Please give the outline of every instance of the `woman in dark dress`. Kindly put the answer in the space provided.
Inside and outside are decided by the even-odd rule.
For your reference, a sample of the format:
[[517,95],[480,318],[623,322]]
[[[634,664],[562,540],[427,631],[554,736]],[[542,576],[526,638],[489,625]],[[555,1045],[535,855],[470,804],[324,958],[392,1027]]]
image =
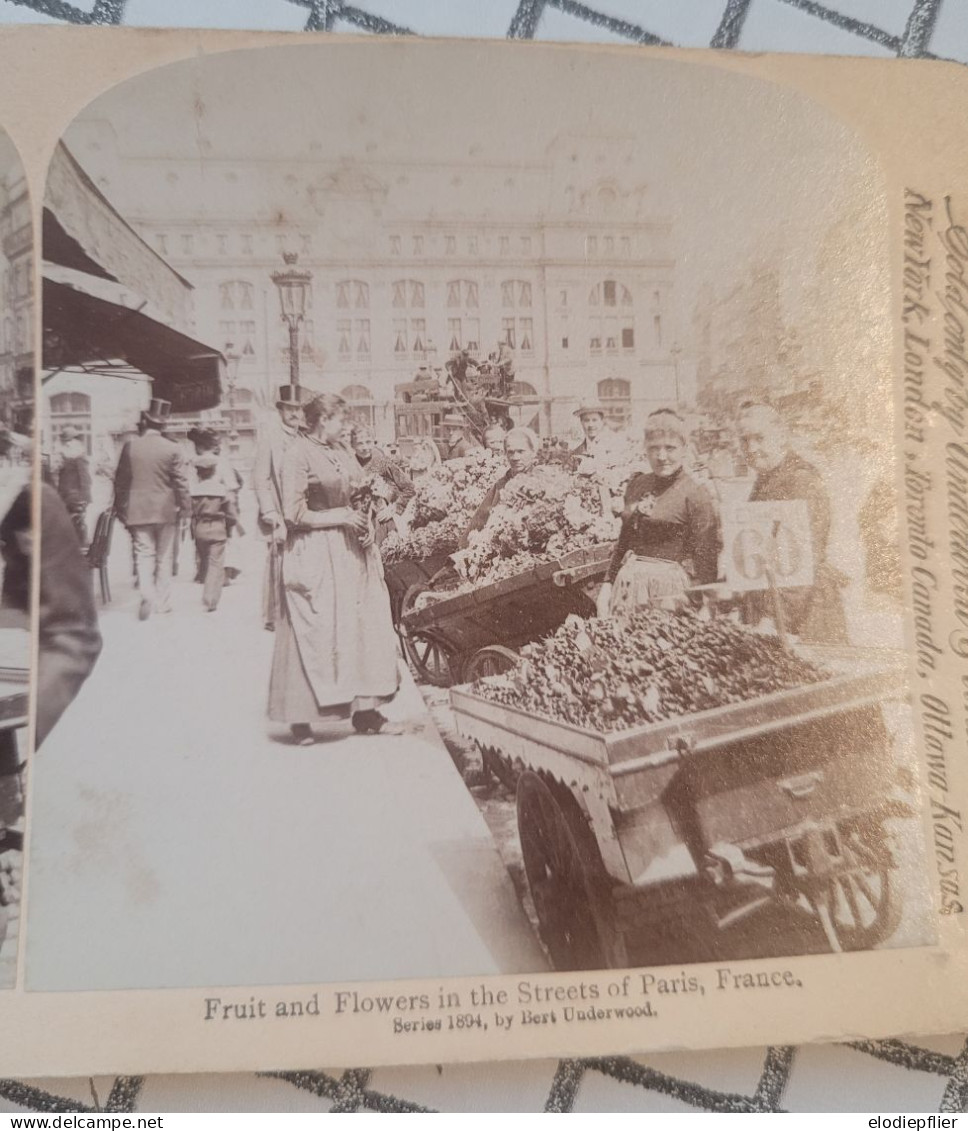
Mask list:
[[645,604],[680,601],[687,587],[716,581],[720,543],[718,516],[711,494],[683,468],[688,433],[682,417],[670,410],[660,410],[649,415],[645,432],[645,449],[652,473],[639,473],[630,480],[625,494],[621,529],[597,603],[599,616],[615,615]]

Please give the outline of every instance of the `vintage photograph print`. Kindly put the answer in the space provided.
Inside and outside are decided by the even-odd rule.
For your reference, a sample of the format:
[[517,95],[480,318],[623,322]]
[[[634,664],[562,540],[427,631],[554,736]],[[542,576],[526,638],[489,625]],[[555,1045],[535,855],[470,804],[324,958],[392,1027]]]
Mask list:
[[[510,49],[494,69],[495,48],[383,45],[379,68],[363,43],[329,51],[303,44],[198,57],[128,79],[81,110],[55,149],[44,195],[42,447],[45,471],[64,499],[97,596],[88,679],[44,742],[33,780],[25,985],[32,991],[253,987],[648,967],[636,1008],[649,1015],[658,994],[707,992],[691,963],[710,963],[709,992],[755,977],[733,962],[932,945],[936,939],[911,712],[897,501],[888,202],[879,164],[855,131],[808,96],[687,57]],[[256,994],[207,991],[201,1021],[257,1006]],[[359,989],[334,995],[336,1014],[383,1009]]]
[[[34,321],[33,271],[34,253],[32,221],[28,189],[20,157],[6,133],[0,130],[0,377],[0,637],[0,991],[11,989],[17,980],[23,875],[25,790],[31,637],[29,621],[32,549],[32,496],[34,381],[33,331]],[[57,663],[58,643],[46,638],[42,677],[49,677]]]

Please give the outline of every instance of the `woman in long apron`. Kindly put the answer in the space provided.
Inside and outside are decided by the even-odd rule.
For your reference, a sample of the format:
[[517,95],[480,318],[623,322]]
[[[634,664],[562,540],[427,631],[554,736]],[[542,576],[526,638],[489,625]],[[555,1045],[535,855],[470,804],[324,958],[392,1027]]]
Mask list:
[[687,588],[716,581],[720,543],[718,516],[710,492],[689,475],[683,467],[688,436],[685,423],[676,411],[661,409],[649,415],[645,431],[645,449],[652,473],[635,475],[629,482],[625,496],[621,529],[597,603],[599,616],[627,616],[639,606],[655,604],[676,606],[686,600]]
[[396,641],[380,556],[375,546],[370,516],[352,507],[352,490],[361,473],[354,454],[339,441],[346,422],[345,401],[332,394],[320,394],[303,407],[308,432],[291,444],[284,457],[282,472],[283,513],[291,534],[282,564],[285,614],[277,628],[269,694],[269,718],[289,725],[295,741],[308,745],[313,742],[312,721],[319,719],[350,719],[357,732],[393,732],[379,708],[396,696],[399,680]]

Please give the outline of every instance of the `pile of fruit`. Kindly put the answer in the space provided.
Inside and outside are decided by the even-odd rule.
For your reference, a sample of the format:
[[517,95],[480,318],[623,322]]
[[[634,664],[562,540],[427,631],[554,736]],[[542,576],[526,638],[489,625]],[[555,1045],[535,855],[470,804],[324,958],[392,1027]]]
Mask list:
[[474,691],[486,699],[587,729],[603,732],[622,730],[750,699],[825,679],[827,671],[785,650],[775,637],[761,635],[724,617],[712,619],[690,609],[673,612],[649,608],[636,613],[626,628],[611,620],[570,618],[553,636],[522,649],[522,661],[511,671],[476,682]]
[[561,465],[538,465],[512,478],[503,489],[498,503],[492,510],[484,527],[471,535],[469,547],[452,555],[455,566],[464,582],[477,586],[497,581],[543,561],[556,559],[570,551],[613,541],[618,533],[618,520],[603,508],[603,497],[608,499],[608,493],[596,479],[573,473]]
[[452,554],[457,548],[458,540],[490,487],[507,469],[503,456],[481,449],[459,459],[448,461],[431,469],[416,481],[416,492],[403,517],[409,528],[407,534],[391,533],[380,546],[385,564],[391,564],[403,560],[420,561],[432,556]]

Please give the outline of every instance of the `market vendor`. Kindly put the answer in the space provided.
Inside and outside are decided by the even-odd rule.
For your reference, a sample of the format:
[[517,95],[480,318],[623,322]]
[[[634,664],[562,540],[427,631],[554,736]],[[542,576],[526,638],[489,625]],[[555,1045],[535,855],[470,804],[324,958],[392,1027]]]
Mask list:
[[570,454],[575,463],[577,471],[582,474],[591,474],[614,464],[615,459],[627,451],[627,441],[625,436],[608,426],[604,405],[596,402],[582,403],[574,412],[579,421],[584,435],[580,444],[573,448]]
[[[831,516],[830,498],[817,468],[794,450],[790,431],[776,409],[766,404],[748,402],[741,407],[738,428],[744,458],[756,476],[749,498],[750,502],[805,500],[808,510],[814,565],[814,584],[808,587],[779,589],[777,593],[786,630],[811,643],[844,644],[849,642],[840,590],[847,579],[827,561]],[[745,618],[752,623],[775,619],[774,596],[767,591],[748,594]]]
[[352,429],[352,446],[361,469],[378,476],[385,486],[384,503],[375,516],[378,524],[377,541],[382,541],[382,537],[394,526],[394,514],[402,513],[416,492],[413,481],[400,465],[386,455],[377,447],[375,437],[371,429],[362,425],[355,425]]
[[683,467],[688,438],[687,428],[680,414],[664,408],[649,415],[645,431],[645,450],[652,472],[635,474],[626,488],[620,534],[596,603],[600,618],[626,611],[631,607],[682,599],[687,588],[716,581],[720,543],[718,515],[711,495]]
[[445,462],[462,458],[481,447],[477,441],[467,436],[466,429],[466,421],[463,415],[459,413],[447,413],[442,420],[443,432],[443,458]]
[[466,548],[469,543],[470,535],[484,527],[493,508],[500,500],[503,489],[515,476],[527,471],[535,464],[540,448],[540,439],[531,429],[524,427],[515,427],[506,433],[504,441],[504,450],[509,469],[490,488],[472,517],[466,530],[459,541],[459,548]]

